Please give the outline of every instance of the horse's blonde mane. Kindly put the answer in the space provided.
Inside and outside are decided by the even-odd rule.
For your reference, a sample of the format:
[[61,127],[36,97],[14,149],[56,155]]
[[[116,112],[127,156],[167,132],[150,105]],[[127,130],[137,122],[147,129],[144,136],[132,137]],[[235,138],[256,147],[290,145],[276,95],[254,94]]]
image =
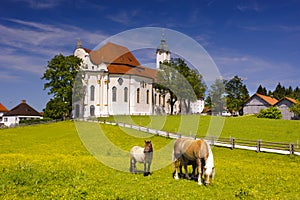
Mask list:
[[210,145],[205,141],[206,144],[208,149],[208,157],[206,161],[205,167],[209,168],[213,168],[214,166],[214,160],[212,151]]

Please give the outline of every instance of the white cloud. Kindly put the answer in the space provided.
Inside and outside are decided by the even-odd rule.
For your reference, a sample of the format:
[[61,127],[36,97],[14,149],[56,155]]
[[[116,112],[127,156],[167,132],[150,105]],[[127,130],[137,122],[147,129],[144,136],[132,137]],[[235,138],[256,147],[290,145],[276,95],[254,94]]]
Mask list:
[[231,79],[233,76],[237,75],[243,79],[250,93],[254,93],[260,84],[268,89],[272,89],[280,82],[286,86],[294,86],[299,85],[299,81],[294,81],[300,79],[297,79],[297,74],[300,74],[300,70],[296,68],[288,62],[277,62],[273,60],[269,60],[258,56],[238,53],[232,50],[228,49],[216,50],[212,56],[217,65],[220,70],[223,77],[227,80]]
[[64,0],[14,0],[12,1],[18,2],[22,2],[28,5],[30,8],[35,9],[46,9],[53,8],[61,4]]
[[34,22],[15,19],[4,19],[4,21],[9,22],[10,26],[6,25],[0,24],[0,46],[2,50],[4,50],[0,56],[1,59],[0,68],[9,68],[12,70],[27,71],[36,74],[41,74],[44,70],[41,66],[46,66],[48,61],[55,55],[61,53],[65,55],[70,55],[76,46],[78,37],[82,39],[83,45],[88,48],[92,48],[96,45],[95,42],[100,41],[107,37],[99,31],[92,33],[78,27],[74,26],[60,24],[60,25],[45,24]]

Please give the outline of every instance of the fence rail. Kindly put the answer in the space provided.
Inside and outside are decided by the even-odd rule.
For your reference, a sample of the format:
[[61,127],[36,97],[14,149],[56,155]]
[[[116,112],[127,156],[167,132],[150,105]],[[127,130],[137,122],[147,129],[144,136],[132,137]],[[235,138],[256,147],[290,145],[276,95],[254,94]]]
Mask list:
[[293,143],[271,142],[270,141],[256,140],[243,139],[230,137],[231,138],[223,138],[211,136],[205,136],[197,138],[196,136],[193,137],[189,136],[185,136],[180,133],[171,133],[166,131],[158,130],[136,125],[128,124],[121,122],[114,122],[100,121],[100,123],[110,124],[133,129],[145,132],[152,134],[174,139],[181,138],[192,138],[196,139],[203,138],[207,140],[210,144],[214,146],[225,147],[233,149],[241,149],[252,150],[258,152],[265,152],[294,155],[300,155],[300,149],[297,141],[296,145]]

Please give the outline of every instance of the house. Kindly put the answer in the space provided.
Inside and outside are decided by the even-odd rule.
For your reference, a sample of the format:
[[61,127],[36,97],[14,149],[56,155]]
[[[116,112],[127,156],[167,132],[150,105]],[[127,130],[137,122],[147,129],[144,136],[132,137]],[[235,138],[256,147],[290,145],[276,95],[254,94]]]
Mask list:
[[37,119],[41,119],[43,118],[42,115],[33,108],[26,103],[26,100],[22,100],[21,103],[9,111],[4,114],[3,113],[1,124],[2,122],[5,126],[10,127],[16,126],[22,120]]
[[261,109],[265,109],[271,106],[274,106],[278,101],[277,99],[267,96],[256,93],[256,94],[253,95],[244,103],[243,108],[243,113],[244,115],[251,114],[255,114],[259,113]]
[[283,98],[277,102],[274,106],[277,106],[281,111],[282,115],[282,119],[288,120],[295,119],[299,119],[299,116],[295,115],[296,114],[290,111],[289,112],[289,108],[296,104],[297,102],[296,100],[288,97],[285,97]]
[[1,123],[2,121],[3,115],[8,112],[8,110],[4,105],[0,103],[0,127],[3,123]]

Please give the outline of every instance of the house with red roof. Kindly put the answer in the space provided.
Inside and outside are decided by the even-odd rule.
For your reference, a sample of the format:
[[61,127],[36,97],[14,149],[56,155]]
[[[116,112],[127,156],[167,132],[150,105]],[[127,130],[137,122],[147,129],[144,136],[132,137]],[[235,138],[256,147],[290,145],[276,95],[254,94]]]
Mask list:
[[1,123],[8,127],[13,127],[17,125],[22,120],[38,119],[42,119],[43,118],[41,114],[29,105],[27,104],[25,100],[22,100],[20,104],[13,108],[9,111],[3,114]]
[[2,121],[2,117],[6,112],[7,114],[8,110],[1,102],[0,104],[0,124]]
[[277,106],[281,111],[282,115],[282,119],[288,120],[295,119],[300,119],[300,117],[296,115],[296,114],[290,111],[289,108],[298,103],[297,102],[295,99],[289,97],[285,97],[283,98],[277,102],[274,106]]
[[243,108],[243,114],[257,114],[259,113],[261,109],[265,109],[270,107],[272,106],[276,107],[275,106],[279,108],[282,114],[282,119],[288,120],[295,119],[300,119],[298,115],[296,115],[288,109],[297,103],[297,101],[296,100],[289,97],[285,97],[279,100],[279,102],[277,99],[257,93],[253,95],[244,103]]
[[251,114],[257,114],[259,113],[261,109],[265,109],[271,107],[269,106],[274,106],[278,101],[277,99],[257,93],[253,95],[244,103],[243,108],[243,113],[244,115]]

